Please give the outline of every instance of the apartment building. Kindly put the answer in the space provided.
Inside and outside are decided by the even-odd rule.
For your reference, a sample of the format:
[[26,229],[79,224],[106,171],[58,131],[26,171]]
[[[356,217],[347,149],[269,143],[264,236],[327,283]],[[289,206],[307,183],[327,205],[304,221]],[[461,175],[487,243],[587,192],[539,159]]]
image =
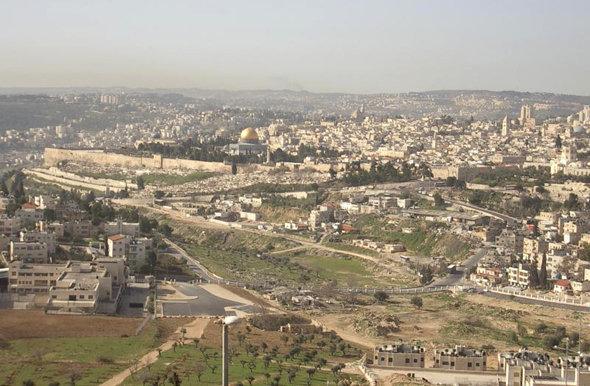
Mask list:
[[533,238],[523,238],[523,254],[530,257],[539,254],[544,253],[548,251],[548,244],[546,241]]
[[140,230],[139,223],[132,223],[124,222],[119,219],[115,221],[104,224],[104,233],[108,236],[119,234],[135,237],[140,237]]
[[330,222],[331,216],[331,212],[329,211],[312,210],[310,213],[309,220],[308,219],[309,224],[312,229],[315,229],[321,226],[321,224]]
[[18,218],[12,218],[5,215],[0,215],[0,234],[8,236],[18,234],[21,228],[21,220]]
[[10,196],[0,196],[0,211],[5,211],[7,207],[15,203],[14,198]]
[[586,385],[590,384],[590,371],[587,364],[588,359],[587,355],[575,356],[570,356],[568,359],[560,358],[555,362],[548,354],[541,354],[527,351],[525,348],[517,352],[499,353],[498,358],[499,371],[504,374],[499,383],[508,386],[561,386],[566,384],[573,385]]
[[60,238],[64,237],[65,231],[65,225],[62,223],[57,222],[49,223],[45,221],[42,221],[38,222],[36,227],[38,231],[43,232],[54,233],[56,238]]
[[10,244],[11,240],[10,237],[0,233],[0,253],[5,251],[9,251]]
[[137,240],[130,237],[119,234],[118,235],[108,236],[107,243],[108,256],[116,258],[125,257],[129,266],[133,271],[144,263],[148,252],[152,249],[152,241],[148,239]]
[[49,254],[54,254],[56,251],[56,236],[54,233],[38,231],[20,231],[20,241],[30,243],[45,243],[47,246],[47,250]]
[[29,264],[22,261],[14,261],[9,264],[9,274],[8,291],[12,293],[19,293],[23,294],[32,293],[44,293],[49,291],[50,287],[55,285],[57,280],[66,268],[68,264]]
[[40,209],[46,209],[55,210],[59,199],[58,198],[47,195],[40,195],[34,197],[34,204]]
[[524,237],[514,232],[507,229],[503,229],[500,235],[497,236],[495,241],[496,245],[509,249],[510,249],[516,253],[523,253],[523,247]]
[[43,220],[44,218],[43,210],[37,209],[33,204],[32,207],[25,206],[28,205],[24,203],[23,208],[16,210],[15,215],[16,218],[20,219],[22,226],[34,226],[39,221]]
[[588,232],[589,228],[589,224],[585,220],[577,219],[572,219],[563,223],[563,239],[564,243],[569,244],[577,244],[581,237],[583,233]]
[[10,255],[11,261],[20,260],[29,263],[47,263],[48,255],[47,244],[43,243],[33,242],[29,242],[11,241],[10,246]]
[[453,348],[446,348],[439,350],[435,350],[433,367],[451,370],[466,371],[485,371],[487,367],[487,354],[485,350],[479,350],[468,348],[464,346],[456,346]]
[[398,344],[375,346],[373,362],[375,366],[393,367],[403,367],[424,368],[425,364],[424,360],[425,358],[425,349],[417,345],[412,345],[401,343],[396,343]]
[[368,204],[373,208],[382,210],[390,207],[393,206],[394,202],[395,202],[393,197],[389,196],[371,196],[370,198],[369,196]]
[[[570,257],[568,253],[564,250],[554,250],[550,253],[546,254],[546,263],[547,271],[549,276],[555,276],[559,271],[560,266],[562,266],[563,262]],[[542,258],[538,260],[538,268],[540,269],[542,264]]]
[[89,237],[96,233],[96,229],[90,220],[78,220],[74,221],[68,221],[64,223],[64,234],[68,234],[72,237],[80,237],[84,238]]
[[515,286],[523,288],[528,288],[530,284],[531,266],[527,265],[523,265],[522,263],[518,263],[513,266],[508,268],[507,272],[508,276],[508,281],[511,286]]
[[[107,266],[92,262],[69,262],[67,267],[57,279],[55,285],[50,288],[48,302],[46,308],[47,312],[72,313],[94,313],[98,306],[99,301],[112,302],[120,295],[120,287],[113,287],[113,277],[109,272]],[[117,265],[124,266],[123,260],[119,259],[116,263]]]

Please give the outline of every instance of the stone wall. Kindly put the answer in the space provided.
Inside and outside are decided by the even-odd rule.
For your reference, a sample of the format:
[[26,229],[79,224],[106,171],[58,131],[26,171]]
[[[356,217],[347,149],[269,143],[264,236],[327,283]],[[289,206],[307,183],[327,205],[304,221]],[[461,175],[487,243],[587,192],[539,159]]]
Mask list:
[[[195,160],[179,159],[172,159],[166,158],[161,155],[154,155],[151,157],[135,157],[112,153],[106,153],[102,150],[73,150],[67,149],[45,148],[44,163],[46,167],[57,166],[59,162],[68,160],[103,165],[129,167],[143,167],[156,168],[165,170],[178,169],[182,169],[229,173],[231,172],[231,165],[220,162],[208,162]],[[307,169],[313,169],[320,172],[328,172],[332,166],[329,164],[302,164],[286,163],[283,165],[276,165],[288,168],[292,171]],[[267,171],[275,166],[255,164],[250,164],[246,165],[238,165],[238,173],[247,173],[257,171]]]

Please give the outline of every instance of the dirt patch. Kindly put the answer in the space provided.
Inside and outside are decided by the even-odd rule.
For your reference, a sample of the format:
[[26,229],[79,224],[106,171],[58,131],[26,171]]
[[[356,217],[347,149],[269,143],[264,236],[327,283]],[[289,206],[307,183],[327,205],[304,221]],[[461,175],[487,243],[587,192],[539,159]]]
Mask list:
[[7,339],[40,338],[72,338],[133,335],[136,329],[141,323],[141,319],[103,316],[49,315],[41,311],[29,310],[0,310],[0,337]]

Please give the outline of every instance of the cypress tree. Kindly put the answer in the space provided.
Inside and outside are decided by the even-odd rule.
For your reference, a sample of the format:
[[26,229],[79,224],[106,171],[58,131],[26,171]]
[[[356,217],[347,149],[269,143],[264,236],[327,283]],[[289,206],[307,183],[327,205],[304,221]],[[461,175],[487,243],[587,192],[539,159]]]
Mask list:
[[534,288],[538,287],[540,283],[539,274],[537,268],[537,261],[536,258],[530,268],[530,287]]
[[547,287],[547,276],[546,257],[546,253],[543,253],[542,261],[541,264],[541,268],[539,276],[539,283],[542,288],[546,289]]

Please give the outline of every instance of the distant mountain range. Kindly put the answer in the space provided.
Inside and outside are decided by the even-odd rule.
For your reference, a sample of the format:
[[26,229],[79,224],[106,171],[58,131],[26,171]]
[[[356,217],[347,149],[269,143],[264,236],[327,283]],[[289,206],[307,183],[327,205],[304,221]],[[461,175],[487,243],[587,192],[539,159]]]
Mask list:
[[329,116],[348,115],[363,103],[369,115],[390,116],[401,115],[419,117],[431,115],[449,115],[459,117],[481,119],[500,119],[506,115],[516,118],[520,112],[520,107],[524,104],[533,104],[537,106],[537,116],[541,118],[574,114],[581,110],[584,105],[590,104],[590,96],[582,96],[536,92],[499,91],[479,90],[439,90],[420,92],[377,94],[316,93],[305,91],[281,90],[240,90],[236,91],[218,90],[209,90],[194,88],[161,88],[157,89],[118,87],[101,88],[97,87],[63,87],[59,88],[0,88],[0,94],[44,94],[51,95],[107,93],[148,94],[176,94],[191,98],[208,100],[219,106],[307,113],[311,113],[321,116]]

